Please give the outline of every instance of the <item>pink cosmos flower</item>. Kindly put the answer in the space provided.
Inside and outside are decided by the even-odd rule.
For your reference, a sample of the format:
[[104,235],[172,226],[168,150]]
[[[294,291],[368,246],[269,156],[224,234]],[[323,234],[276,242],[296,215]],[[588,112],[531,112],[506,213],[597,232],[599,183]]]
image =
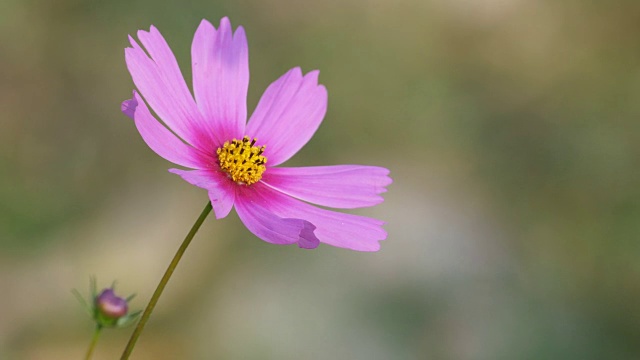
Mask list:
[[[234,33],[229,21],[225,16],[217,29],[206,20],[202,21],[195,34],[192,45],[193,96],[188,88],[172,52],[159,31],[151,25],[150,31],[138,31],[138,37],[145,50],[130,36],[131,47],[125,49],[127,67],[139,92],[134,91],[133,98],[122,103],[122,112],[133,119],[142,137],[149,147],[166,160],[193,170],[169,169],[191,184],[207,189],[217,219],[224,218],[234,206],[241,220],[250,231],[263,240],[275,244],[297,244],[303,248],[315,248],[321,243],[361,251],[377,251],[387,235],[380,220],[326,210],[309,204],[345,209],[372,206],[384,201],[380,195],[391,182],[386,168],[357,165],[302,167],[293,168],[276,167],[290,158],[307,143],[322,122],[327,106],[327,90],[318,83],[318,70],[303,75],[300,68],[292,68],[267,88],[248,122],[246,105],[249,77],[247,41],[243,27],[238,27]],[[164,124],[157,121],[146,105],[151,107]]]

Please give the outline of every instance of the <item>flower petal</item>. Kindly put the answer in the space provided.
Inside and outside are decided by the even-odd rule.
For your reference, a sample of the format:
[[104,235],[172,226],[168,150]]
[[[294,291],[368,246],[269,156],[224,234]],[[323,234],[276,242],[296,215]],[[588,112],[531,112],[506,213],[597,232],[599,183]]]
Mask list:
[[233,207],[235,200],[235,184],[227,179],[224,175],[215,170],[205,169],[188,171],[177,169],[170,169],[169,172],[179,175],[186,181],[193,185],[203,188],[207,190],[217,219],[223,218],[227,216]]
[[133,120],[134,118],[134,114],[138,103],[135,97],[136,92],[134,90],[134,97],[131,99],[126,100],[121,103],[121,112]]
[[184,140],[192,145],[202,149],[211,148],[211,141],[208,133],[199,130],[204,121],[182,78],[176,61],[168,46],[158,31],[153,26],[149,33],[140,30],[138,35],[152,57],[151,59],[131,36],[129,37],[132,47],[125,49],[125,57],[128,69],[136,86],[150,106],[170,129]]
[[122,107],[124,113],[133,117],[136,126],[143,139],[152,150],[165,159],[179,165],[191,168],[196,168],[200,167],[206,162],[206,158],[195,149],[184,143],[160,123],[155,119],[138,93],[134,91],[132,99],[123,102]]
[[355,208],[375,205],[381,203],[384,199],[378,194],[386,192],[385,186],[389,185],[392,181],[388,175],[389,170],[381,167],[354,165],[302,167],[292,168],[270,168],[264,173],[263,180],[269,186],[281,192],[302,200],[324,206],[339,208]]
[[314,234],[315,226],[306,220],[291,218],[283,218],[276,215],[266,209],[263,200],[257,193],[250,190],[244,189],[243,196],[238,196],[236,203],[236,210],[241,220],[249,230],[261,239],[267,242],[280,245],[286,245],[297,243],[299,247],[309,249],[316,248],[319,244],[319,240]]
[[228,18],[223,17],[217,30],[206,20],[202,21],[195,34],[192,45],[192,60],[194,93],[198,107],[205,116],[207,124],[217,138],[218,146],[228,140],[235,138],[239,139],[243,136],[247,113],[246,104],[249,79],[248,50],[244,29],[240,26],[234,34]]
[[300,68],[293,68],[269,86],[261,98],[247,126],[246,134],[259,139],[258,144],[266,144],[266,148],[264,153],[268,160],[268,166],[274,166],[280,164],[287,160],[305,145],[318,128],[326,112],[327,104],[327,92],[324,86],[317,84],[319,71],[312,71],[303,77]]
[[268,212],[282,218],[298,218],[306,220],[316,227],[314,234],[321,242],[334,246],[360,251],[376,251],[380,249],[379,241],[386,239],[387,233],[382,228],[383,222],[377,219],[325,210],[294,199],[269,187],[262,183],[256,183],[238,193],[238,199],[247,196],[248,190],[252,191],[252,204],[257,203]]

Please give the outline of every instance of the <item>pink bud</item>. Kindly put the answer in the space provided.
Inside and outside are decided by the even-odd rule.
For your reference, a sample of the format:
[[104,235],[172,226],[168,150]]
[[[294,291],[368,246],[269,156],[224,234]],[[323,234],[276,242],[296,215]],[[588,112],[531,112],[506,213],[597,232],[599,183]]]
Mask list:
[[96,299],[96,304],[101,314],[108,318],[117,319],[127,314],[128,309],[128,305],[125,299],[119,297],[115,295],[113,289],[109,288],[102,291]]

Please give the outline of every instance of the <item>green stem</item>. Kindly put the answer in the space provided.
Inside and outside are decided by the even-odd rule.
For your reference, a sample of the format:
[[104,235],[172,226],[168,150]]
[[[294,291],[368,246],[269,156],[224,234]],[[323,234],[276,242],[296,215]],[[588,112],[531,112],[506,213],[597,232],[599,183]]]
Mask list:
[[101,334],[102,326],[98,325],[97,325],[92,339],[89,347],[86,354],[85,359],[86,360],[90,360],[92,356],[94,350],[99,338],[100,334]]
[[144,327],[156,305],[157,302],[180,260],[193,238],[212,209],[210,201],[205,207],[180,246],[169,265],[151,298],[135,329],[130,338],[128,343],[121,356],[121,360],[125,360],[128,359]]

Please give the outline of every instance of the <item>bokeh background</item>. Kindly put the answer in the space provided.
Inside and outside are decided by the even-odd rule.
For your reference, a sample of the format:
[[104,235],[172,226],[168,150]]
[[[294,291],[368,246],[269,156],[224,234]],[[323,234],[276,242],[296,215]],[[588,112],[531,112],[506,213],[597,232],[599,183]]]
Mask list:
[[[117,279],[119,294],[139,293],[131,307],[142,309],[185,233],[206,203],[206,193],[165,170],[171,165],[150,151],[118,107],[134,88],[123,59],[128,35],[156,24],[172,47],[188,80],[192,34],[203,17],[217,24],[224,15],[247,30],[250,53],[249,111],[268,84],[293,66],[321,70],[320,80],[329,90],[329,111],[318,133],[288,165],[360,163],[390,167],[394,181],[382,205],[354,212],[387,220],[389,236],[379,253],[360,253],[323,246],[314,251],[265,244],[247,231],[234,214],[221,221],[209,217],[170,283],[133,355],[140,359],[640,359],[640,2],[629,0],[493,0],[161,1],[1,0],[0,9],[0,359],[81,359],[91,337],[92,324],[69,291],[75,287],[86,295],[91,274],[105,287]],[[104,331],[94,359],[117,359],[132,329]]]

